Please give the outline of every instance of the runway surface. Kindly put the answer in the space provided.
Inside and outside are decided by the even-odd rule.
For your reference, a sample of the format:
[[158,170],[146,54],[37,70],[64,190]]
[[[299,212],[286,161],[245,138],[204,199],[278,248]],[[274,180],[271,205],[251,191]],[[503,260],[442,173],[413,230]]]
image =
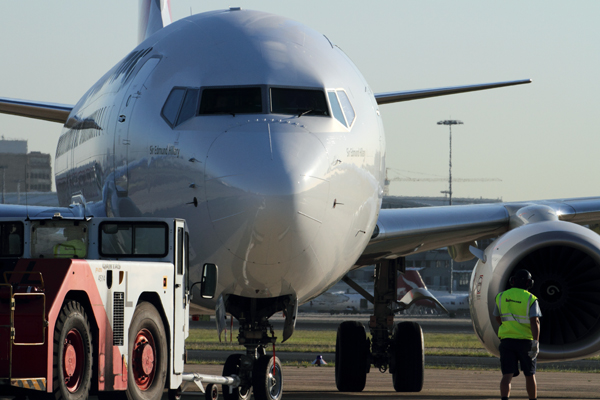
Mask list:
[[[365,391],[358,393],[339,393],[335,387],[334,368],[322,367],[299,368],[295,367],[284,367],[284,390],[283,399],[353,399],[359,397],[363,398],[394,399],[402,398],[411,399],[462,399],[495,400],[499,398],[499,383],[501,376],[500,371],[476,371],[425,369],[424,389],[418,393],[398,393],[393,390],[391,374],[372,370],[368,375]],[[540,372],[536,375],[538,382],[538,398],[558,400],[567,399],[600,399],[600,381],[597,374],[585,373],[562,373]],[[513,380],[511,399],[527,399],[524,377],[520,376]],[[186,365],[186,371],[218,375],[222,367],[206,365]]]
[[[395,399],[417,399],[432,400],[436,399],[495,400],[499,398],[499,383],[501,376],[500,371],[476,371],[433,369],[425,369],[424,389],[417,393],[398,393],[393,390],[391,375],[372,370],[368,375],[365,390],[359,393],[346,393],[338,392],[335,385],[334,367],[283,367],[284,381],[284,400],[302,399],[353,399],[358,398]],[[596,373],[576,373],[538,372],[536,375],[538,383],[538,398],[558,400],[573,399],[600,399],[600,379]],[[187,364],[184,371],[215,375],[219,375],[223,368],[219,365],[201,365]],[[523,375],[513,379],[511,399],[527,399]],[[192,387],[184,394],[183,399],[203,399],[204,397],[196,387]],[[13,398],[0,394],[0,400],[8,400]],[[162,400],[169,400],[165,392]],[[90,396],[91,400],[96,400],[97,396]],[[218,398],[223,399],[221,392]]]

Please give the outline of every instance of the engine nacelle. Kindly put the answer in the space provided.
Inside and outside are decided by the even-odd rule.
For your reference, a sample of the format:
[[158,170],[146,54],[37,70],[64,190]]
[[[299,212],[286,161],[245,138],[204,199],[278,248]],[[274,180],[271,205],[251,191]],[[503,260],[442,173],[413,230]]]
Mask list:
[[530,291],[538,297],[542,313],[540,335],[540,361],[565,361],[588,357],[600,351],[600,237],[594,232],[579,225],[562,221],[546,221],[527,224],[514,229],[495,240],[484,252],[483,260],[479,260],[471,275],[469,303],[475,332],[488,351],[499,356],[498,347],[500,343],[497,334],[499,326],[493,315],[495,297],[499,292],[510,288],[509,279],[517,269],[526,269],[533,275],[534,285]]

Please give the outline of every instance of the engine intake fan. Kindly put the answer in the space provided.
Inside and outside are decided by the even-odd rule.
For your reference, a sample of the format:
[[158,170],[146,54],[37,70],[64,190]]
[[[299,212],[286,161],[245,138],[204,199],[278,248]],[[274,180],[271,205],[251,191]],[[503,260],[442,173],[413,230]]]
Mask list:
[[543,316],[541,319],[540,344],[559,345],[578,342],[599,328],[600,312],[600,265],[589,255],[577,248],[556,245],[540,248],[526,255],[516,266],[513,273],[520,269],[526,269],[534,276],[534,285],[531,292],[538,297]]

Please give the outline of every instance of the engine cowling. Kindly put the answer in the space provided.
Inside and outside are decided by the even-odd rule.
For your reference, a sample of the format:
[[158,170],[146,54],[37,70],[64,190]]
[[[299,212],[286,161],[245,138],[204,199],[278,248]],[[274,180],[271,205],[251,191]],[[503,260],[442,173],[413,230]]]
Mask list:
[[533,275],[534,285],[530,291],[538,297],[542,313],[540,333],[540,361],[565,361],[588,357],[600,352],[600,236],[586,227],[563,221],[545,221],[527,224],[511,230],[494,241],[483,253],[483,260],[479,260],[471,275],[469,303],[475,332],[488,351],[499,356],[498,324],[493,315],[495,297],[499,292],[510,288],[509,279],[517,269],[526,269]]

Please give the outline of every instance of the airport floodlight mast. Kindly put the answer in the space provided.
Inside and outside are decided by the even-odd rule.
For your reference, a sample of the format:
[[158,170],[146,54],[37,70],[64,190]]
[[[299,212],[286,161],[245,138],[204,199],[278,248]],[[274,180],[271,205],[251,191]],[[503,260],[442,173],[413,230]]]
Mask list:
[[[456,125],[463,124],[463,121],[453,120],[444,120],[436,122],[439,125],[445,125],[449,126],[449,187],[448,191],[449,199],[449,205],[452,205],[452,129],[451,131],[452,125]],[[442,193],[446,193],[446,191],[442,191]]]

